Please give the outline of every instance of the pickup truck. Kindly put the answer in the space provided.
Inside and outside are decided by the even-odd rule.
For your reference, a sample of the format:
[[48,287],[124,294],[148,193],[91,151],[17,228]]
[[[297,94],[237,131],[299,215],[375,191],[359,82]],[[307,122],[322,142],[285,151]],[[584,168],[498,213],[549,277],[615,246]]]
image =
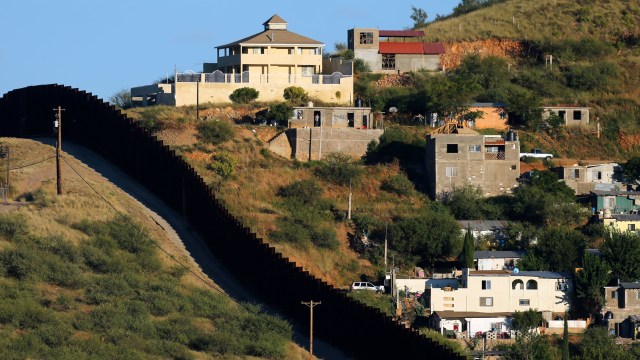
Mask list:
[[520,159],[527,157],[535,158],[539,158],[547,160],[547,161],[552,159],[553,155],[549,153],[545,153],[541,151],[543,150],[537,149],[533,149],[533,151],[529,153],[520,153]]

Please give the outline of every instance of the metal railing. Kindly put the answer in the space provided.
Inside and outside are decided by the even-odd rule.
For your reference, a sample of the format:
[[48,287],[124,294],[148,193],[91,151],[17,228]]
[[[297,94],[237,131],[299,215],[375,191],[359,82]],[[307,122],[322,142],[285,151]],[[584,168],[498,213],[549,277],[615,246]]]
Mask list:
[[217,83],[260,83],[283,84],[341,84],[341,79],[348,77],[339,72],[335,72],[330,75],[323,75],[319,74],[309,75],[287,74],[262,74],[255,76],[251,76],[249,71],[234,74],[226,73],[217,70],[211,73],[197,73],[190,71],[176,74],[176,82],[194,82]]
[[505,160],[505,152],[496,152],[494,153],[485,153],[485,160]]

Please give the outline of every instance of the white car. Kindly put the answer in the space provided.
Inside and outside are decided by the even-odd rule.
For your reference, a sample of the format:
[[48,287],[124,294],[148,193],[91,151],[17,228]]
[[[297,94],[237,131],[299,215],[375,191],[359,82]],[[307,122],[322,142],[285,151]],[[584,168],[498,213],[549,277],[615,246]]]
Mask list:
[[354,282],[351,286],[351,290],[368,290],[382,293],[386,292],[384,286],[377,286],[369,282]]

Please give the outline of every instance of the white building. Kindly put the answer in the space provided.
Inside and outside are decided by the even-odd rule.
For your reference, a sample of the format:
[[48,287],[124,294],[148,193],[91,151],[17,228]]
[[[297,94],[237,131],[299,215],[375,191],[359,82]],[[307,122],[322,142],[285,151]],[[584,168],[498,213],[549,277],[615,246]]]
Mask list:
[[[458,288],[431,288],[427,293],[432,313],[440,314],[438,318],[432,319],[432,326],[441,330],[446,329],[454,322],[443,322],[443,320],[460,320],[465,319],[467,329],[469,320],[473,325],[470,334],[480,331],[485,332],[496,328],[496,324],[501,323],[506,326],[511,322],[508,318],[514,311],[524,311],[532,309],[542,312],[544,318],[550,321],[553,313],[563,313],[570,308],[571,292],[573,288],[570,275],[562,273],[543,271],[528,271],[514,272],[502,270],[484,271],[471,271],[465,269],[462,280],[462,286]],[[478,320],[477,313],[482,313],[485,320]]]
[[517,262],[519,260],[524,256],[525,252],[523,251],[476,251],[474,254],[474,258],[477,262],[477,270],[483,271],[484,270],[510,270],[514,269]]

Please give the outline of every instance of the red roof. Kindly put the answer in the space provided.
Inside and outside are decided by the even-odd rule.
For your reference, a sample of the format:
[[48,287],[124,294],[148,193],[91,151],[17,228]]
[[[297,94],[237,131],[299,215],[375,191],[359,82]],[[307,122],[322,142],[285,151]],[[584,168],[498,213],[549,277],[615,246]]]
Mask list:
[[424,32],[419,30],[380,30],[379,32],[379,36],[382,37],[419,37],[424,36]]
[[440,43],[431,43],[409,42],[379,42],[379,52],[382,54],[444,54],[445,52],[443,45]]

